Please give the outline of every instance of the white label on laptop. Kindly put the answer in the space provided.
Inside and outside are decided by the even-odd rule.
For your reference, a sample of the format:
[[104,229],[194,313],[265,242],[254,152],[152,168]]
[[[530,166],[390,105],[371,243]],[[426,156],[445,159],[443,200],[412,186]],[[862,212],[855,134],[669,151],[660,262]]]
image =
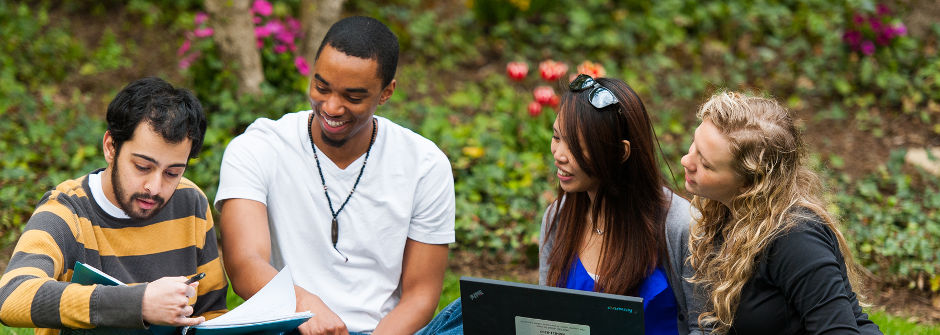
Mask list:
[[581,325],[554,321],[515,316],[515,335],[590,335],[590,326],[586,325]]

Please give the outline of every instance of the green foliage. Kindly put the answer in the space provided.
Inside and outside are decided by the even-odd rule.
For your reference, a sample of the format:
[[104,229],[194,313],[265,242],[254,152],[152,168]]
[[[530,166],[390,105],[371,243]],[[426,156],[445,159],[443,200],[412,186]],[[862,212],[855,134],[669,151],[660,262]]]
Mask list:
[[[533,263],[541,213],[554,196],[549,140],[554,113],[546,111],[534,119],[525,112],[531,93],[508,82],[503,73],[507,61],[554,59],[573,66],[584,59],[602,63],[610,76],[624,79],[636,89],[651,114],[665,157],[663,171],[671,169],[675,181],[682,180],[679,157],[686,152],[695,123],[693,110],[710,94],[722,88],[768,92],[814,122],[823,119],[849,119],[876,137],[884,133],[882,123],[894,117],[911,118],[940,135],[940,57],[936,53],[940,24],[917,38],[907,35],[867,56],[855,52],[842,41],[842,33],[856,12],[872,13],[876,3],[867,0],[749,1],[702,2],[689,0],[667,0],[651,2],[586,0],[539,1],[475,0],[467,5],[411,0],[384,2],[353,0],[345,5],[348,12],[382,18],[400,38],[403,51],[396,93],[378,113],[416,131],[438,144],[452,161],[457,199],[457,248],[505,254],[515,261]],[[0,93],[0,196],[0,228],[7,243],[14,240],[42,193],[64,179],[73,178],[103,165],[99,146],[105,123],[88,108],[91,98],[68,81],[132,67],[127,55],[144,51],[122,38],[121,28],[107,29],[94,46],[73,37],[64,14],[52,20],[48,4],[22,4],[0,0]],[[828,181],[835,206],[861,265],[895,283],[938,291],[938,213],[938,178],[903,168],[897,156],[882,169],[856,180],[840,174],[844,161],[834,159]],[[282,114],[310,108],[305,97],[307,79],[297,73],[292,58],[262,49],[265,78],[261,96],[239,95],[235,77],[211,41],[204,38],[192,47],[203,54],[186,72],[184,86],[195,90],[210,118],[203,151],[185,174],[214,198],[222,154],[228,142],[258,117],[278,118]],[[145,29],[169,22],[188,30],[201,1],[181,0],[159,3],[134,0],[120,7],[139,17]],[[118,4],[113,1],[86,3],[65,1],[60,9],[102,18]],[[297,2],[276,5],[276,15],[288,15]],[[893,8],[902,18],[906,7]]]
[[888,282],[907,284],[916,289],[938,291],[937,286],[931,287],[925,279],[937,278],[940,273],[940,206],[940,178],[921,171],[907,171],[903,169],[904,151],[895,151],[887,164],[868,176],[855,181],[844,175],[837,177],[836,182],[843,188],[831,193],[834,199],[831,210],[841,218],[845,235],[855,248],[855,258],[866,268]]
[[72,38],[65,25],[51,25],[48,11],[44,8],[31,8],[25,5],[0,2],[0,33],[6,40],[0,53],[0,114],[4,121],[0,123],[0,201],[5,205],[0,210],[0,231],[4,232],[0,245],[4,246],[14,241],[42,194],[63,180],[70,179],[103,165],[100,152],[100,137],[104,130],[104,122],[85,116],[90,112],[84,109],[90,101],[78,90],[58,86],[82,63],[98,68],[109,68],[127,62],[114,47],[115,43],[106,37],[100,49],[104,59],[88,58],[86,47]]

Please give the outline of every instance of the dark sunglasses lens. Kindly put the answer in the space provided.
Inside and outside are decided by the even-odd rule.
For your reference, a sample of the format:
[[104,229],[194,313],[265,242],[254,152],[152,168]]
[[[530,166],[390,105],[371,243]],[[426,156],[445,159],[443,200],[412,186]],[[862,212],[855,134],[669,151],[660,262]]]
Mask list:
[[594,85],[595,81],[589,75],[581,74],[573,80],[569,85],[569,89],[573,91],[580,91],[590,87]]
[[593,106],[599,109],[612,105],[619,102],[612,92],[606,88],[602,87],[599,87],[590,92],[589,100]]

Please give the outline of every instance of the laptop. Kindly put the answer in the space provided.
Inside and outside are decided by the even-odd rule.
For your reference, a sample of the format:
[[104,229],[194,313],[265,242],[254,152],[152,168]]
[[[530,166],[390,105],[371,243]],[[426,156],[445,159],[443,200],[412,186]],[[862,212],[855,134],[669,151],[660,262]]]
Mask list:
[[494,335],[501,334],[534,335],[644,334],[643,298],[519,283],[462,276],[460,280],[464,333],[468,335]]

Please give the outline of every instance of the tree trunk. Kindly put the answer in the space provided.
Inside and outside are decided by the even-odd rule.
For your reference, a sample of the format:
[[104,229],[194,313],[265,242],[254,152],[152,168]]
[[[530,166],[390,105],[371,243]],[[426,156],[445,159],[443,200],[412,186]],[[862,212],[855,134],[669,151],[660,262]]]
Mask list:
[[210,16],[209,22],[215,30],[214,39],[219,47],[223,61],[227,64],[232,64],[238,80],[239,92],[245,94],[260,95],[260,85],[264,80],[260,53],[256,46],[252,15],[250,11],[251,0],[205,0],[205,6]]
[[323,38],[331,25],[340,18],[341,11],[345,0],[301,0],[301,14],[300,16],[303,28],[304,38],[301,44],[301,54],[307,62],[312,67],[314,63],[317,50]]

